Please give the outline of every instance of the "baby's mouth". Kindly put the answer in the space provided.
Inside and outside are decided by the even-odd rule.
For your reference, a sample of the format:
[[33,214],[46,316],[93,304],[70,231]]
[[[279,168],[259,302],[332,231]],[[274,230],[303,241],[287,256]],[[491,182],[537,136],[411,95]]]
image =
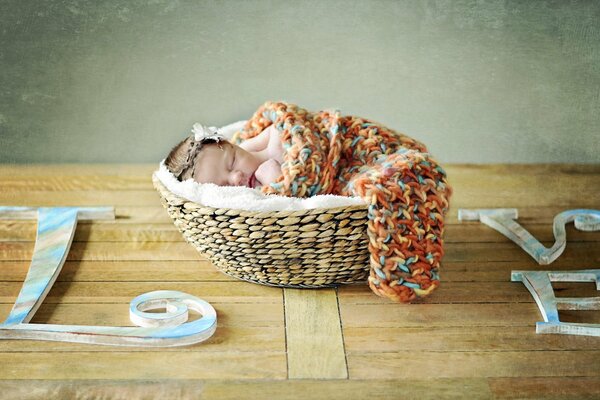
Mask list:
[[256,177],[254,173],[253,172],[248,181],[248,185],[250,188],[254,188],[256,185]]

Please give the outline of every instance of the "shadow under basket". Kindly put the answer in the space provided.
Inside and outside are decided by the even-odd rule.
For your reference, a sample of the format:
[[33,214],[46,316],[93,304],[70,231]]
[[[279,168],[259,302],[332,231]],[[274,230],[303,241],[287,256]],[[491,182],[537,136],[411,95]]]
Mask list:
[[163,205],[179,230],[187,241],[206,257],[223,273],[250,282],[273,286],[299,288],[317,288],[362,282],[366,282],[369,272],[369,258],[367,228],[367,205],[309,209],[294,211],[274,211],[262,212],[209,207],[181,198],[170,191],[153,175],[153,184],[160,194]]

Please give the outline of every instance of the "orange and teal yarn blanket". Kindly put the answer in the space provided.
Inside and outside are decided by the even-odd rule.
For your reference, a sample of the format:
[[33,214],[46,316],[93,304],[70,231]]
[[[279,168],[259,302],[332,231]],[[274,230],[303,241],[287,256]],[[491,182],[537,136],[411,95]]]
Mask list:
[[372,121],[354,116],[343,116],[336,110],[310,112],[295,105],[283,102],[265,102],[254,114],[239,134],[237,142],[253,137],[273,123],[280,132],[284,150],[281,178],[274,183],[262,189],[264,193],[298,197],[306,197],[322,194],[360,196],[368,205],[368,233],[371,271],[368,280],[369,286],[377,294],[398,302],[408,302],[432,292],[439,284],[438,272],[444,252],[443,245],[444,217],[448,209],[451,190],[447,183],[445,172],[431,157],[422,143]]

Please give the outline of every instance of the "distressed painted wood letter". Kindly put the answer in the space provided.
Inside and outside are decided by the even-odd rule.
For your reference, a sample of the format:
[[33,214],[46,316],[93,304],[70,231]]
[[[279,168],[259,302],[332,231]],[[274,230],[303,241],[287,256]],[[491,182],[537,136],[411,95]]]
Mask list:
[[541,265],[548,265],[557,259],[562,253],[566,246],[566,236],[565,225],[573,220],[577,229],[584,231],[595,231],[600,230],[600,210],[578,209],[564,211],[555,216],[553,226],[555,241],[554,245],[550,248],[545,247],[516,221],[518,217],[517,209],[499,209],[458,209],[458,217],[459,221],[480,221],[503,234],[513,241],[529,254]]
[[[217,324],[217,317],[214,308],[204,300],[178,291],[155,291],[137,296],[130,304],[130,318],[136,327],[85,326],[71,325],[37,324],[29,323],[55,281],[65,261],[72,242],[78,219],[114,219],[114,209],[110,207],[61,207],[45,208],[11,207],[0,206],[0,219],[38,219],[37,235],[31,264],[21,290],[8,317],[0,326],[0,339],[27,339],[78,342],[94,344],[131,346],[176,346],[192,344],[206,340],[214,334]],[[201,314],[202,318],[187,323],[189,309]],[[154,309],[165,309],[165,313],[151,313],[146,311]]]
[[600,297],[576,298],[555,297],[551,282],[595,282],[596,290],[600,290],[600,269],[593,270],[565,271],[512,271],[511,280],[522,282],[531,293],[539,308],[545,322],[536,322],[536,333],[553,333],[592,336],[600,336],[600,324],[570,323],[560,321],[558,311],[563,310],[600,310]]

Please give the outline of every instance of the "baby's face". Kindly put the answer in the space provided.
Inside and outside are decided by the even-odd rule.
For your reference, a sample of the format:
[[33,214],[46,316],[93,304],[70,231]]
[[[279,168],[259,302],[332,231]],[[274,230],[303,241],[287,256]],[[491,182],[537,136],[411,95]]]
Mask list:
[[194,169],[194,181],[201,183],[213,183],[220,186],[245,186],[253,188],[261,186],[261,183],[256,180],[255,173],[262,161],[255,155],[230,142],[224,141],[218,144],[214,143],[205,144],[198,155]]

